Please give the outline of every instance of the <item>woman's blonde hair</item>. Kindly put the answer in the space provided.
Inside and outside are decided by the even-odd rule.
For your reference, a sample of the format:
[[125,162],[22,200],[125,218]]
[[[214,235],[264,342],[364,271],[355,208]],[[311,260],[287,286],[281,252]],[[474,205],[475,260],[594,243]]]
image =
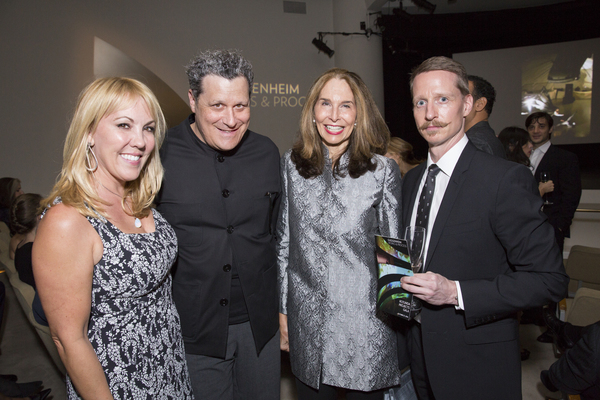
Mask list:
[[[333,68],[321,75],[310,88],[303,107],[300,122],[300,131],[298,139],[292,148],[292,160],[301,176],[309,178],[322,174],[325,163],[322,147],[322,141],[314,121],[314,108],[319,98],[322,88],[332,79],[340,79],[345,81],[349,86],[353,94],[356,107],[356,125],[350,137],[348,146],[345,151],[349,153],[348,173],[351,177],[356,178],[376,168],[376,164],[371,160],[374,154],[385,154],[390,136],[389,130],[375,103],[369,90],[358,74],[339,68]],[[339,158],[335,162],[334,172],[339,175]]]
[[160,188],[163,176],[163,170],[158,151],[163,142],[166,130],[166,122],[158,101],[150,89],[142,83],[134,79],[119,77],[99,78],[86,87],[79,96],[72,121],[64,145],[62,170],[51,193],[42,203],[44,208],[50,206],[57,197],[61,197],[63,203],[77,209],[82,215],[96,217],[95,211],[107,218],[104,209],[105,202],[97,194],[93,172],[86,170],[86,156],[94,163],[96,162],[93,156],[87,153],[89,138],[95,131],[101,119],[114,112],[132,107],[140,98],[144,101],[155,123],[155,146],[137,179],[126,183],[124,196],[121,202],[124,211],[129,214],[128,210],[125,206],[125,198],[131,197],[131,211],[135,217],[143,217],[149,214],[151,205]]
[[413,146],[409,143],[398,137],[392,137],[388,146],[388,153],[394,154],[400,156],[401,160],[410,165],[416,165],[421,164],[422,160],[416,158],[413,151]]

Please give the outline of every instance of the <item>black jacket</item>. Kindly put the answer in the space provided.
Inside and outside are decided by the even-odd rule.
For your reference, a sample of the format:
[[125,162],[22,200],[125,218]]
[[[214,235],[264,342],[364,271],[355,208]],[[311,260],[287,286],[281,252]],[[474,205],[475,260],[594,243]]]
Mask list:
[[[517,313],[521,309],[540,306],[550,301],[558,301],[566,295],[568,278],[564,270],[562,256],[555,242],[553,230],[540,210],[542,201],[531,173],[525,166],[504,160],[477,150],[471,143],[467,143],[455,167],[446,190],[432,229],[427,253],[425,269],[450,279],[459,281],[465,310],[457,311],[453,305],[434,306],[424,302],[421,314],[422,341],[427,374],[436,399],[441,400],[476,399],[510,399],[521,398],[521,383]],[[405,174],[402,200],[405,225],[409,222],[421,179],[427,167],[424,163]]]
[[179,254],[174,268],[173,295],[181,320],[186,353],[225,358],[231,297],[232,274],[238,275],[256,346],[257,354],[278,330],[277,274],[274,229],[278,212],[280,184],[278,149],[270,139],[248,130],[236,149],[226,152],[216,151],[198,139],[190,127],[194,114],[169,131],[160,152],[165,174],[161,192],[157,199],[158,209],[175,229],[179,244]]
[[541,172],[547,172],[554,185],[554,191],[547,194],[548,199],[554,203],[548,206],[544,206],[544,212],[548,217],[550,222],[556,229],[560,229],[563,233],[565,237],[570,237],[570,226],[581,197],[582,190],[580,173],[577,156],[573,153],[551,145],[537,166],[534,177],[539,183]]

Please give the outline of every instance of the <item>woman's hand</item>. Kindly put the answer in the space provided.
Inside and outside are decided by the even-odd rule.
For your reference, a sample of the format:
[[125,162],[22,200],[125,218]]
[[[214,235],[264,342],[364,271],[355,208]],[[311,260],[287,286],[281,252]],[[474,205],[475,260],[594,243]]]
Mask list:
[[554,184],[552,180],[550,180],[546,182],[540,182],[538,188],[541,196],[543,196],[547,193],[555,191],[554,190]]
[[283,351],[289,352],[289,343],[288,330],[287,315],[279,313],[280,337],[280,349]]

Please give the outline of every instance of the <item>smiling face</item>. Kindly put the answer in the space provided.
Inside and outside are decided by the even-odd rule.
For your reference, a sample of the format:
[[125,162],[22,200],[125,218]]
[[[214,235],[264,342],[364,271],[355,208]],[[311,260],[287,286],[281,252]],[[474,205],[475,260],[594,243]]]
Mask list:
[[541,117],[531,123],[527,128],[529,134],[534,148],[537,148],[545,143],[550,140],[550,136],[552,132],[553,128],[551,128],[545,118]]
[[318,132],[324,144],[328,148],[331,159],[336,159],[344,152],[348,145],[348,141],[354,129],[354,124],[356,121],[356,108],[355,99],[351,89],[347,82],[341,79],[333,78],[324,85],[320,93],[314,108],[314,118]]
[[237,77],[231,80],[215,75],[207,75],[202,80],[202,93],[195,99],[190,89],[188,94],[191,108],[195,115],[195,123],[191,126],[199,139],[214,149],[221,151],[233,150],[241,141],[248,127],[250,118],[249,91],[248,81],[243,77]]
[[472,109],[473,100],[470,94],[463,96],[457,85],[457,76],[453,73],[441,70],[435,70],[422,73],[415,77],[413,83],[413,113],[418,130],[429,144],[430,151],[435,163],[440,158],[464,136],[464,123],[465,117]]
[[93,133],[89,135],[89,140],[98,162],[98,167],[94,174],[106,188],[118,192],[128,182],[137,179],[155,146],[155,123],[144,100],[139,97],[131,107],[116,111],[103,117]]

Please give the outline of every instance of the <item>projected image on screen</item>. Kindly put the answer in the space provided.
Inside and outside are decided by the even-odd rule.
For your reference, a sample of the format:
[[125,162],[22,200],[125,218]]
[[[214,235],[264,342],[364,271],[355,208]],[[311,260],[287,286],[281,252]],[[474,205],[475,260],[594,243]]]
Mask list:
[[544,111],[553,116],[554,120],[553,138],[585,138],[590,135],[590,128],[593,72],[593,54],[583,52],[557,53],[537,56],[524,62],[522,68],[522,81],[521,114],[525,116],[537,111]]

